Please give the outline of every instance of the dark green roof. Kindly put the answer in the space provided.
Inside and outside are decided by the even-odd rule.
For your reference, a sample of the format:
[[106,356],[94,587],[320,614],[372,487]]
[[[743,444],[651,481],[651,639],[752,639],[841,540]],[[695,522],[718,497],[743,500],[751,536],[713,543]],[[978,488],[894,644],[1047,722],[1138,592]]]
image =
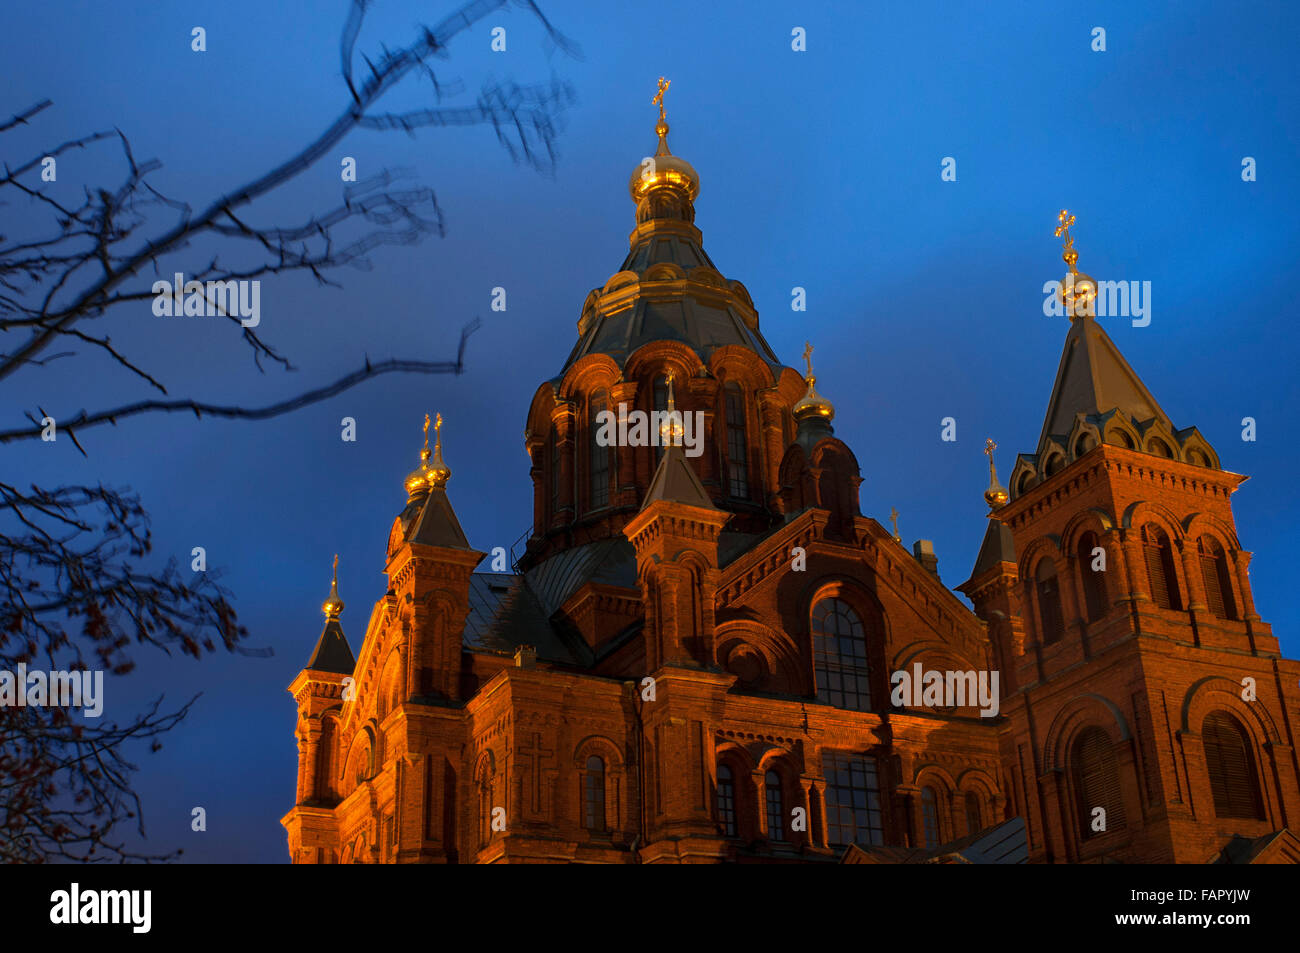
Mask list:
[[334,618],[327,621],[309,661],[305,667],[308,670],[334,673],[351,676],[355,667],[355,659],[338,619]]

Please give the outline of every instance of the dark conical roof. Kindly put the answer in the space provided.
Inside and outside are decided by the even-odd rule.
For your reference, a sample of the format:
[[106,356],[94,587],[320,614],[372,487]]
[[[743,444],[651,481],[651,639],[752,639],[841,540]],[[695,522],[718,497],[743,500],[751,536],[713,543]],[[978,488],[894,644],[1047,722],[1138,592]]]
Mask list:
[[1067,337],[1040,437],[1039,450],[1052,435],[1069,435],[1079,413],[1089,416],[1100,415],[1116,409],[1122,410],[1132,421],[1158,420],[1172,433],[1172,422],[1100,325],[1090,316],[1082,316],[1073,321]]
[[1016,563],[1013,536],[1009,528],[1000,520],[991,518],[974,567],[970,577],[973,579],[1002,562]]
[[658,500],[676,502],[707,509],[716,509],[679,444],[667,447],[652,479],[641,508],[645,510],[650,504]]
[[434,486],[428,492],[427,498],[423,501],[418,517],[414,520],[407,537],[408,542],[444,548],[472,550],[461,527],[444,489]]
[[355,667],[355,659],[343,631],[341,624],[337,618],[329,618],[326,623],[309,661],[304,668],[308,670],[350,675]]

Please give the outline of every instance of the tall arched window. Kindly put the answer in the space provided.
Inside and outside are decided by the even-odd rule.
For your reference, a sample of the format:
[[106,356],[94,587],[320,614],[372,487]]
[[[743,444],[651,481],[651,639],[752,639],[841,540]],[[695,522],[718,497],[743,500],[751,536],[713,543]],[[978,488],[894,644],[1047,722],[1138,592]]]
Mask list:
[[1207,716],[1202,726],[1202,739],[1207,769],[1211,783],[1216,815],[1225,818],[1249,818],[1262,819],[1264,815],[1261,794],[1249,737],[1238,721],[1231,715],[1222,711],[1214,711]]
[[585,827],[592,831],[604,831],[606,827],[605,784],[605,764],[599,756],[592,756],[587,759],[584,775],[584,801]]
[[1209,609],[1217,618],[1230,619],[1237,618],[1226,554],[1217,541],[1211,537],[1203,536],[1198,541],[1198,553]]
[[826,598],[817,603],[812,614],[813,649],[818,700],[838,708],[862,711],[871,710],[871,697],[866,642],[862,623],[856,612],[845,602],[837,598]]
[[968,834],[974,834],[983,830],[983,821],[979,795],[973,791],[967,791],[964,797],[964,804]]
[[1059,582],[1054,561],[1050,558],[1045,557],[1039,561],[1035,575],[1036,592],[1039,608],[1041,640],[1044,645],[1050,645],[1060,641],[1064,634],[1064,626],[1059,587]]
[[717,771],[717,786],[716,790],[717,804],[717,817],[725,837],[737,837],[736,795],[734,778],[730,767],[724,764],[719,764]]
[[[1116,757],[1109,737],[1103,729],[1094,726],[1081,733],[1073,747],[1073,775],[1080,833],[1085,839],[1123,828],[1125,821]],[[1105,829],[1098,831],[1094,812],[1096,808],[1104,809]]]
[[780,776],[776,771],[768,770],[765,775],[765,807],[768,832],[768,838],[773,841],[785,841],[785,817],[783,803],[782,785]]
[[940,833],[937,794],[933,787],[925,786],[922,790],[922,809],[925,846],[932,848],[939,846],[940,842]]
[[1092,568],[1097,560],[1093,551],[1101,547],[1097,536],[1094,532],[1087,532],[1081,536],[1078,547],[1077,556],[1084,591],[1087,620],[1091,622],[1100,619],[1108,610],[1104,571]]
[[1142,528],[1142,540],[1152,599],[1160,607],[1165,609],[1182,610],[1182,605],[1178,587],[1171,542],[1163,530],[1153,524],[1148,524]]
[[589,474],[590,484],[589,493],[590,509],[596,509],[609,505],[610,494],[611,447],[600,439],[601,433],[600,415],[608,409],[608,396],[606,391],[602,389],[594,392],[590,397],[588,412],[590,438],[589,443]]
[[552,425],[548,451],[550,475],[550,496],[551,512],[553,520],[558,514],[560,505],[561,471],[560,452],[558,434],[558,429]]
[[[668,404],[668,388],[666,376],[659,376],[654,379],[652,396],[653,410],[660,413],[666,412]],[[665,449],[662,444],[657,425],[654,425],[654,433],[648,435],[655,447],[655,461],[657,465],[663,455]],[[652,421],[661,421],[662,417],[652,417]]]
[[726,427],[726,443],[728,495],[735,499],[748,499],[750,495],[747,474],[747,452],[743,395],[740,386],[734,382],[728,382],[724,388],[724,403]]

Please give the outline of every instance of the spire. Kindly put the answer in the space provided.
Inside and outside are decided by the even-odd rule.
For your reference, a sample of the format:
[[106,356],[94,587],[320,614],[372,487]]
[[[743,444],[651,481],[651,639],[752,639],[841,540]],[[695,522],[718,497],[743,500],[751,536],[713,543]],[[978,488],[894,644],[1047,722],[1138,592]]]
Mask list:
[[430,455],[427,438],[430,421],[429,416],[426,412],[424,426],[424,445],[420,455],[421,465],[406,476],[404,485],[408,493],[408,502],[421,498],[427,493],[429,486],[429,477],[432,469],[428,463]]
[[985,453],[989,459],[990,483],[984,494],[984,498],[990,507],[990,511],[995,511],[1008,502],[1009,492],[1001,484],[997,476],[993,452],[998,447],[991,437],[986,442]]
[[344,604],[338,593],[337,578],[338,554],[334,558],[334,572],[330,592],[322,607],[326,617],[325,625],[305,669],[316,671],[347,675],[351,674],[355,666],[355,659],[343,631],[340,620]]
[[[443,422],[440,412],[436,415],[435,430],[435,448],[433,462],[429,471],[428,481],[431,488],[444,488],[451,476],[451,471],[442,458],[440,433]],[[426,414],[425,435],[425,451],[427,455],[427,438],[428,418]]]
[[684,432],[684,427],[680,413],[676,410],[673,384],[674,376],[670,370],[666,382],[668,390],[667,397],[667,405],[659,431],[661,445],[667,447],[680,446]]
[[667,407],[664,420],[660,427],[660,441],[666,448],[649,486],[641,508],[642,512],[657,500],[677,502],[708,509],[716,509],[687,458],[682,446],[683,426],[680,414],[676,409],[673,385],[673,376],[671,372],[667,379],[668,390]]

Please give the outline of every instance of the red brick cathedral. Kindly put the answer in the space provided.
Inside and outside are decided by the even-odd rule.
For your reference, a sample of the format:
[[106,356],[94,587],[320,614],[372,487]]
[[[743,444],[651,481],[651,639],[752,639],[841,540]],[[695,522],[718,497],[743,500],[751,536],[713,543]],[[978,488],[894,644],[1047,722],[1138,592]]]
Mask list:
[[372,607],[358,658],[343,635],[337,579],[324,606],[327,622],[308,664],[288,688],[297,703],[297,803],[283,819],[294,863],[691,862],[1300,862],[1297,734],[1300,672],[1254,609],[1245,551],[1235,532],[1230,497],[1242,482],[1194,427],[1177,428],[1090,313],[1096,285],[1077,269],[1065,215],[1068,335],[1037,448],[1018,457],[1004,490],[990,458],[989,526],[961,599],[940,581],[932,546],[921,540],[912,549],[859,509],[860,464],[832,429],[833,405],[817,392],[810,359],[803,374],[782,364],[764,339],[750,294],[713,265],[694,221],[700,179],[691,164],[671,154],[661,107],[657,155],[637,167],[628,185],[637,215],[624,264],[583,302],[576,343],[561,370],[538,387],[525,420],[534,502],[533,530],[517,559],[475,550],[454,514],[440,435],[412,474],[387,544],[387,590]]

